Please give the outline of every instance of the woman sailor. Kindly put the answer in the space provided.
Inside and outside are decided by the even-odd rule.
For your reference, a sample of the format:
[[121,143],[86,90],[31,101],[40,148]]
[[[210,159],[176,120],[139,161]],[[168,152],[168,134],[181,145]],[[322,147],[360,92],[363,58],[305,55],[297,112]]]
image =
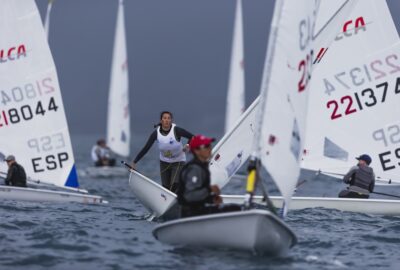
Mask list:
[[186,155],[185,153],[188,149],[188,143],[184,147],[181,142],[182,137],[188,139],[189,142],[193,135],[193,134],[177,126],[173,122],[173,116],[171,112],[167,111],[163,111],[160,115],[160,123],[155,126],[156,129],[152,132],[145,145],[141,151],[137,155],[133,162],[133,168],[135,168],[138,161],[146,154],[156,140],[158,142],[158,146],[160,153],[160,171],[162,183],[162,186],[176,193],[176,191],[178,184],[180,172],[186,161]]

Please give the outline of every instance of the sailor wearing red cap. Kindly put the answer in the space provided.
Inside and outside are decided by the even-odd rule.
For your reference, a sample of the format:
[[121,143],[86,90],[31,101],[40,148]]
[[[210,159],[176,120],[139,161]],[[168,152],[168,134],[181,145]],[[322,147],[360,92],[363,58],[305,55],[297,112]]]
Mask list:
[[230,211],[236,211],[240,210],[240,207],[235,205],[222,206],[222,200],[220,196],[220,191],[218,185],[211,185],[209,166],[209,161],[211,157],[211,145],[214,139],[201,135],[195,135],[189,143],[190,150],[192,151],[194,158],[184,166],[180,174],[178,189],[177,193],[178,197],[178,201],[181,207],[181,216],[184,217]]

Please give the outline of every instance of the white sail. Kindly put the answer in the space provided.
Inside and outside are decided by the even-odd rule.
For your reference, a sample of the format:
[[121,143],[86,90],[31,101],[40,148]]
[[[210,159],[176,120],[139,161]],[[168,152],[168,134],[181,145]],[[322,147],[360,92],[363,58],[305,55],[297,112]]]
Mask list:
[[[329,97],[322,89],[326,90],[329,84],[325,85],[324,78],[329,79],[324,75],[344,67],[354,67],[353,74],[360,69],[366,71],[364,66],[357,67],[357,61],[365,59],[379,51],[398,42],[398,34],[385,1],[367,0],[369,1],[360,1],[356,3],[352,12],[341,24],[341,31],[330,46],[328,51],[324,51],[317,60],[325,59],[318,63],[318,68],[313,73],[313,79],[316,83],[311,84],[309,108],[305,152],[302,168],[337,174],[340,178],[354,163],[354,157],[362,153],[373,153],[372,143],[368,141],[372,136],[363,136],[364,129],[358,130],[366,125],[362,124],[372,117],[367,114],[363,120],[357,122],[351,120],[347,126],[331,126],[331,121],[329,117],[325,119],[321,117],[326,111],[326,102],[320,102]],[[242,148],[248,147],[254,136],[253,132],[242,133],[242,136],[235,136],[236,130],[241,130],[241,125],[246,126],[250,123],[254,124],[256,107],[251,107],[245,112],[242,120],[238,122],[231,134],[227,134],[215,148],[214,157],[218,154],[228,160],[233,160],[236,154],[240,152]],[[320,6],[316,24],[319,30],[327,20],[345,1],[323,1]],[[397,122],[392,119],[397,113],[380,113],[380,122],[385,123],[390,129],[384,137],[381,131],[377,136],[381,136],[384,142],[391,139],[395,134],[397,128],[390,124]],[[211,172],[216,171],[212,176],[212,181],[222,187],[229,181],[228,173],[224,175],[223,166],[217,166],[216,162],[212,161],[211,166]],[[374,170],[381,179],[400,179],[398,173],[384,172],[380,162],[379,155],[374,154]],[[333,78],[336,88],[342,86],[341,90],[348,91],[339,81],[342,76],[338,70],[338,78]],[[244,151],[241,157],[242,162],[248,159],[248,151]],[[394,112],[398,109],[387,107]],[[336,159],[329,157],[336,155]],[[356,21],[359,27],[355,28]],[[342,32],[344,28],[349,31]],[[394,72],[391,76],[397,76]],[[339,94],[344,95],[344,91]]]
[[254,126],[259,102],[259,98],[258,97],[236,122],[234,126],[223,137],[213,149],[213,154],[210,162],[211,182],[217,185],[221,188],[227,184],[231,178],[248,159],[251,153],[254,133]]
[[260,103],[256,126],[253,149],[256,157],[261,157],[261,162],[276,183],[288,206],[299,176],[301,157],[305,136],[306,118],[309,89],[313,68],[313,51],[328,47],[335,37],[340,21],[348,15],[352,7],[352,1],[346,1],[326,22],[321,28],[313,27],[318,11],[318,1],[277,1],[275,12],[280,15],[275,16],[272,24],[260,95]]
[[385,0],[359,1],[354,11],[343,24],[342,31],[337,37],[335,42],[329,49],[324,58],[325,63],[313,74],[312,91],[310,100],[307,135],[303,164],[304,168],[338,175],[346,173],[350,167],[356,165],[355,157],[365,153],[370,154],[373,160],[372,165],[378,178],[400,182],[400,168],[398,164],[400,155],[399,145],[400,141],[400,124],[398,116],[400,112],[399,100],[400,95],[396,95],[400,86],[398,79],[400,72],[400,56],[399,45],[393,45],[399,42],[399,37]]
[[124,8],[123,0],[119,0],[119,4],[116,27],[112,65],[110,86],[108,104],[107,138],[107,142],[112,151],[122,156],[129,156],[130,148],[130,122],[129,99],[129,89],[128,66],[125,29]]
[[231,55],[230,72],[228,85],[228,89],[226,107],[225,133],[229,131],[233,126],[236,122],[244,111],[245,105],[245,89],[244,66],[243,25],[242,4],[242,0],[236,0],[236,8],[234,28],[232,47]]
[[[46,183],[62,186],[77,187],[78,183],[69,133],[56,70],[37,7],[33,0],[16,1],[12,0],[3,0],[0,12],[0,31],[3,36],[0,40],[0,152],[4,155],[14,154],[19,163],[23,165],[28,176]],[[6,169],[3,162],[0,166],[2,170]]]
[[49,34],[50,20],[51,11],[53,3],[53,0],[49,0],[48,2],[47,11],[46,9],[46,14],[45,18],[44,25],[45,30],[47,39],[49,38]]

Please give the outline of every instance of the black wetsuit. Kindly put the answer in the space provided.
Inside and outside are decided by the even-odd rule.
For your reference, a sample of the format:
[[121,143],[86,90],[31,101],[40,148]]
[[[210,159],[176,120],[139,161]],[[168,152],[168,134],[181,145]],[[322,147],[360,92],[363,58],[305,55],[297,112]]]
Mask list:
[[[164,187],[174,192],[176,192],[178,184],[178,178],[179,174],[185,163],[186,162],[175,162],[171,163],[165,162],[160,160],[160,171],[162,183],[163,187]],[[158,126],[151,134],[142,150],[139,152],[133,162],[136,163],[143,158],[144,155],[146,154],[157,139],[157,132]],[[175,126],[174,130],[175,132],[175,137],[178,142],[180,142],[182,137],[190,140],[194,135],[186,130],[182,128]],[[172,126],[170,129],[166,131],[160,128],[160,132],[163,136],[167,136],[171,130]]]
[[211,181],[210,176],[209,166],[208,162],[202,162],[196,158],[194,158],[183,167],[179,179],[179,184],[177,194],[178,198],[178,202],[181,207],[181,216],[186,217],[209,214],[224,212],[238,211],[242,208],[240,206],[231,204],[227,205],[214,205],[214,199],[216,195],[212,193],[210,185]]
[[8,170],[6,179],[5,180],[5,184],[8,185],[22,187],[26,187],[27,185],[27,179],[25,171],[23,167],[15,162],[15,163],[12,164]]

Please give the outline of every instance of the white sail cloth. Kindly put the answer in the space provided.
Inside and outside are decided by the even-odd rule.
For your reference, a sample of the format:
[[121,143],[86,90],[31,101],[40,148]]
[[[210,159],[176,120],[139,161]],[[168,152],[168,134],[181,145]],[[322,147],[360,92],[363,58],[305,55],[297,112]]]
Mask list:
[[119,2],[114,45],[113,58],[112,62],[110,88],[108,102],[107,138],[107,142],[112,151],[122,156],[129,156],[130,150],[130,119],[129,96],[129,84],[128,63],[126,43],[125,23],[124,14],[124,5],[123,0],[120,0]]
[[[33,0],[16,1],[12,0],[3,0],[0,12],[0,31],[2,35],[0,43],[0,151],[3,155],[14,154],[19,163],[23,165],[28,176],[46,183],[62,186],[78,187],[78,182],[69,133],[56,70],[37,7]],[[2,170],[6,169],[2,163]]]
[[244,111],[245,107],[245,84],[244,61],[243,19],[242,10],[242,0],[236,0],[236,7],[234,28],[233,37],[231,57],[230,70],[226,107],[225,132],[227,132],[234,127],[234,125]]
[[256,125],[260,125],[261,133],[258,138],[256,129],[254,150],[260,155],[262,163],[274,180],[288,205],[299,177],[302,152],[305,139],[305,134],[309,88],[313,75],[313,69],[314,51],[320,51],[320,48],[327,48],[333,40],[337,33],[342,20],[348,16],[355,1],[345,1],[320,28],[314,24],[318,14],[319,1],[305,1],[277,1],[275,10],[280,16],[273,19],[260,94],[260,110]]
[[[325,63],[321,64],[314,74],[311,89],[306,141],[303,168],[330,173],[344,174],[356,162],[355,157],[365,153],[369,154],[373,160],[372,165],[378,178],[400,181],[400,169],[397,163],[400,156],[399,143],[400,128],[398,116],[400,112],[399,100],[397,79],[400,74],[399,45],[393,45],[399,42],[399,37],[386,2],[382,0],[365,0],[359,1],[354,11],[342,25],[341,33],[337,36],[335,41],[324,56]],[[331,6],[333,1],[327,1]]]

